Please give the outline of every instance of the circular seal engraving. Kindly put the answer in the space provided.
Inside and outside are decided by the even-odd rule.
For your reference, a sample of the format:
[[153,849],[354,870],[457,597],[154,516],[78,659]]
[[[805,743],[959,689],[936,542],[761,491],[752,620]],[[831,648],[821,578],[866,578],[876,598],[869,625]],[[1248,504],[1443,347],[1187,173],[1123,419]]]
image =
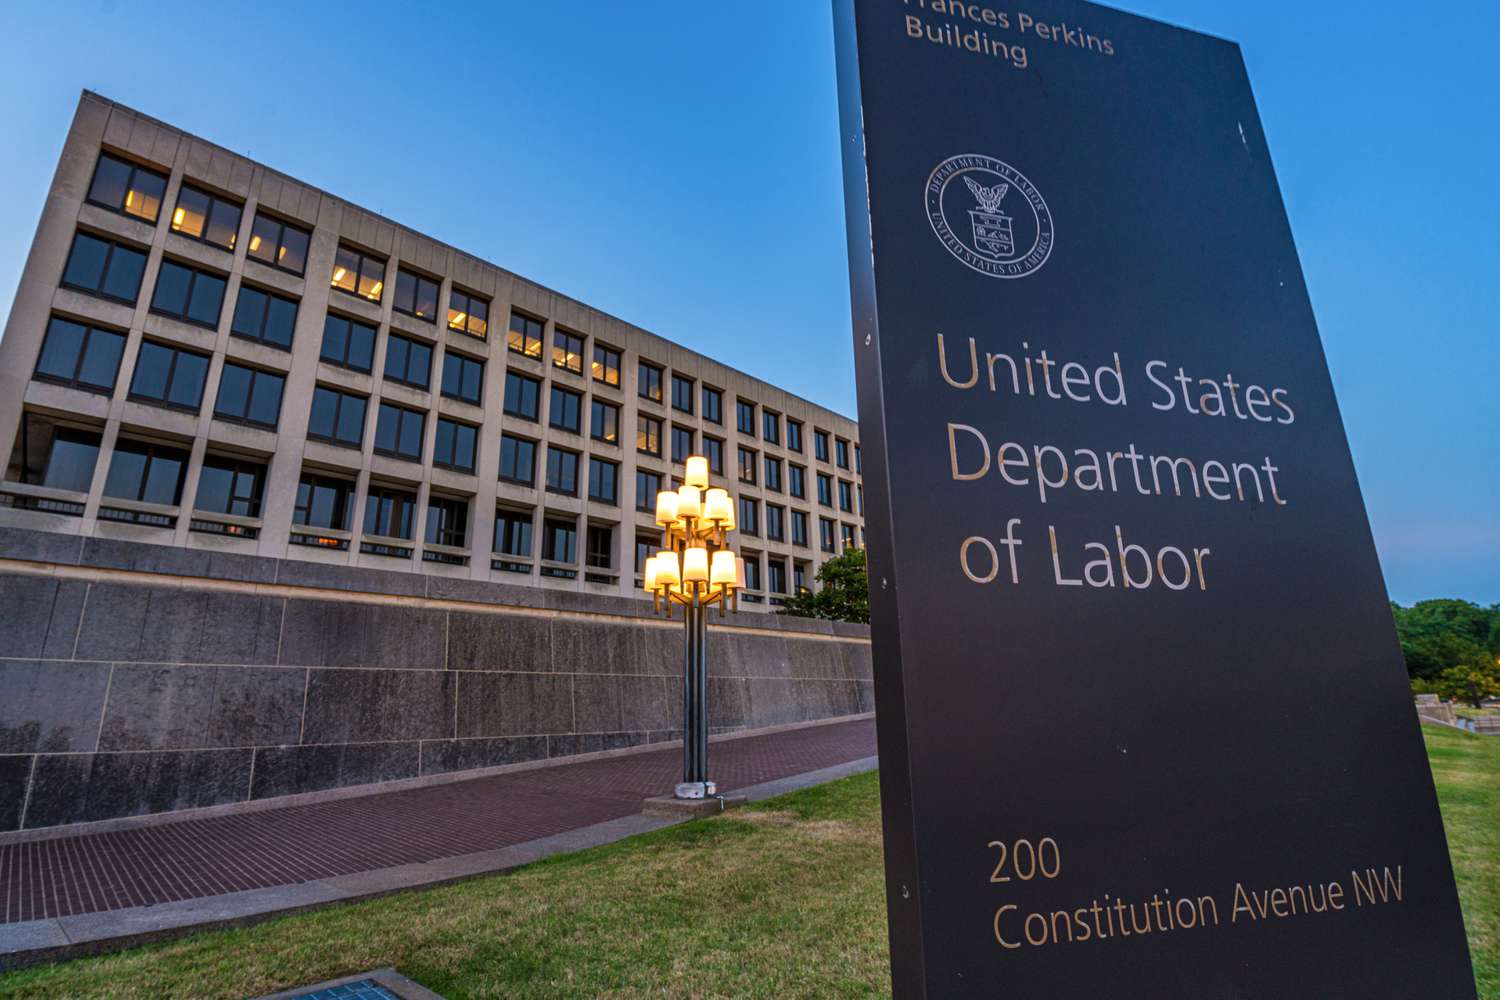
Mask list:
[[934,233],[952,255],[973,270],[994,277],[1006,279],[1025,277],[1042,267],[1050,255],[1054,240],[1053,221],[1047,205],[1036,187],[1016,169],[994,157],[978,154],[964,154],[945,159],[932,171],[925,188],[925,210]]

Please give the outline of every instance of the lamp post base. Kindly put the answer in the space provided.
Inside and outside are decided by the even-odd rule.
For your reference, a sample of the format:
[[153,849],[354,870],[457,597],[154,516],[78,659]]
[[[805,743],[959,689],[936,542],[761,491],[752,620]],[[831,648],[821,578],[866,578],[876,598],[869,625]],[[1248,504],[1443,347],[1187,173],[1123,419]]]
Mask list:
[[679,783],[675,786],[674,797],[681,799],[701,799],[715,796],[717,792],[716,782],[710,781],[703,781],[701,782],[685,782]]

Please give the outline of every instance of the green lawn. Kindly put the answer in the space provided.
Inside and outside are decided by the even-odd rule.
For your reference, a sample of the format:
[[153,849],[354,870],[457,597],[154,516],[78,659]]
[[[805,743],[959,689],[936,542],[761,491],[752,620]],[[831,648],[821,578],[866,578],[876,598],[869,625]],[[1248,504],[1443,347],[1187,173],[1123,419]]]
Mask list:
[[[202,934],[125,953],[0,976],[0,997],[240,998],[388,964],[453,1000],[472,997],[858,997],[887,995],[888,979],[876,775],[867,774],[764,803],[750,809],[533,865],[514,873],[266,922],[249,929]],[[1500,1000],[1500,741],[1428,726],[1427,737],[1454,855],[1483,998]]]

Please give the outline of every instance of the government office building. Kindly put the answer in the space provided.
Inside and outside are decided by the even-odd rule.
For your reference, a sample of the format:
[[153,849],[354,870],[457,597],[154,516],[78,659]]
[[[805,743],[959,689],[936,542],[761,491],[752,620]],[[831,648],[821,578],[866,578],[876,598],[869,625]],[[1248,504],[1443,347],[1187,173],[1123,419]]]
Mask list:
[[770,609],[813,581],[820,563],[864,539],[859,443],[855,422],[247,159],[87,91],[73,120],[0,346],[0,444],[10,449],[0,488],[0,525],[200,549],[629,596],[659,532],[654,522],[654,494],[680,476],[688,453],[706,454],[714,480],[737,498],[738,539],[748,570],[742,610]]

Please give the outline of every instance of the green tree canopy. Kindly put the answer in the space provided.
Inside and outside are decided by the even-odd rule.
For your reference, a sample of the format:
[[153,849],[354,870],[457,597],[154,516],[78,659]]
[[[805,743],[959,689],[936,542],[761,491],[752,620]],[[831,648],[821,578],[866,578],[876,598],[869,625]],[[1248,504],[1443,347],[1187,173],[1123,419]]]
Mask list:
[[869,600],[865,552],[861,549],[850,548],[822,565],[816,578],[821,587],[815,592],[805,590],[788,599],[780,613],[815,618],[862,623],[869,622]]
[[1459,664],[1474,661],[1480,652],[1489,653],[1491,659],[1500,653],[1500,605],[1485,607],[1459,599],[1437,599],[1419,602],[1408,609],[1392,602],[1392,612],[1410,677],[1435,681],[1445,670]]

